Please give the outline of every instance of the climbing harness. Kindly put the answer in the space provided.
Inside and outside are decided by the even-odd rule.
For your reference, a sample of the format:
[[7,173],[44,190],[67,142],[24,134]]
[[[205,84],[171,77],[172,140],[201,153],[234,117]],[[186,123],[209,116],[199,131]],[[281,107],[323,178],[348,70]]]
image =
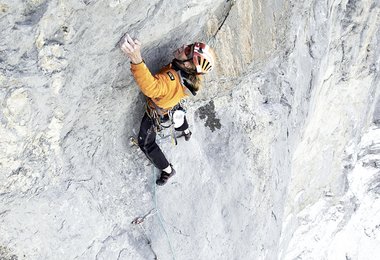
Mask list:
[[157,133],[161,132],[164,129],[170,128],[171,132],[170,136],[172,137],[172,144],[177,145],[178,143],[177,138],[175,133],[175,129],[176,125],[174,121],[174,115],[178,110],[183,111],[183,117],[187,111],[185,110],[186,104],[186,100],[182,99],[179,103],[172,108],[168,110],[169,109],[163,109],[157,106],[152,100],[147,98],[147,101],[145,107],[146,112],[148,116],[152,119],[154,127],[154,131]]

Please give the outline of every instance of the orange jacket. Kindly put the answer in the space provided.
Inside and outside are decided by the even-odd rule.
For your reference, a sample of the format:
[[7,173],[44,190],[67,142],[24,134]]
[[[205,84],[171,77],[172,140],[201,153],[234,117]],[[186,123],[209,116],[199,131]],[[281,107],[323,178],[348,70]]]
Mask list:
[[181,83],[179,76],[175,70],[171,68],[171,64],[168,65],[162,68],[157,74],[153,76],[148,68],[144,62],[138,64],[131,64],[131,70],[134,77],[142,92],[148,97],[159,107],[165,109],[170,109],[180,102],[181,99],[188,96],[185,92],[185,87]]

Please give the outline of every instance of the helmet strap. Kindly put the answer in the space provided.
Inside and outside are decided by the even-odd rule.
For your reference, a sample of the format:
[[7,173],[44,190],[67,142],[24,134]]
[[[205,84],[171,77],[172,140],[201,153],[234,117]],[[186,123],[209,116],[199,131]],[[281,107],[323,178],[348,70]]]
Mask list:
[[[183,66],[178,65],[182,63],[181,62],[180,60],[174,59],[172,62],[172,68],[177,71],[180,71],[181,75],[183,79],[183,83],[185,86],[185,87],[189,89],[189,90],[192,94],[194,97],[197,93],[197,92],[192,83],[188,80],[189,74],[194,71],[191,71],[185,68],[183,68]],[[179,62],[179,64],[177,63]]]
[[191,83],[187,81],[185,77],[184,82],[184,84],[192,94],[194,96],[196,96],[197,92]]

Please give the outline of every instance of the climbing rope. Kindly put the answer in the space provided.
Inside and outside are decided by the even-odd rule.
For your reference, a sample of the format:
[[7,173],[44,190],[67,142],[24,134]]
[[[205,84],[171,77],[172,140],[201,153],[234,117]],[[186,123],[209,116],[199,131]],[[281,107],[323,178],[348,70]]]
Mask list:
[[[172,256],[172,259],[175,260],[174,250],[173,249],[169,236],[167,232],[164,224],[164,220],[159,209],[158,204],[158,200],[156,190],[156,180],[157,178],[156,169],[154,165],[152,165],[153,173],[153,194],[154,208],[145,215],[142,217],[138,217],[133,220],[132,223],[138,225],[142,230],[144,235],[147,240],[149,245],[151,245],[151,241],[148,236],[145,229],[144,230],[143,223],[144,221],[147,217],[156,215],[157,214],[161,227],[164,232],[168,242]],[[174,134],[175,142],[177,141],[175,135],[176,134],[172,132],[172,133],[166,136],[160,136],[157,140],[158,144],[159,143],[163,140],[169,137],[173,137],[173,133]],[[130,140],[133,145],[138,145],[137,139],[134,137],[130,137]],[[154,250],[153,253],[155,254]],[[173,129],[174,131],[174,126]]]
[[156,180],[157,178],[156,173],[156,169],[153,165],[152,167],[153,171],[153,191],[154,201],[156,212],[157,215],[161,226],[166,236],[170,249],[172,254],[173,260],[175,260],[175,256],[174,253],[170,240],[169,236],[165,228],[164,221],[158,206],[157,200],[156,187]]

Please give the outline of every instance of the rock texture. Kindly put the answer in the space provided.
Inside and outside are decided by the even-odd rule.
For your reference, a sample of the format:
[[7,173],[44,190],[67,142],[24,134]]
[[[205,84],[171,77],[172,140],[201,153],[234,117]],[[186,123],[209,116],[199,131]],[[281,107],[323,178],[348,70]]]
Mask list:
[[[221,0],[190,1],[68,0],[2,0],[0,4],[0,123],[0,259],[345,259],[376,259],[380,257],[379,199],[380,51],[380,2],[364,0],[305,1]],[[129,62],[117,46],[125,31],[142,41],[144,59],[153,72],[170,61],[172,52],[181,45],[196,40],[206,41],[216,49],[218,64],[213,73],[207,76],[201,93],[187,102],[187,113],[193,135],[191,141],[179,140],[179,146],[172,145],[168,132],[162,132],[158,141],[178,172],[168,184],[156,189],[154,182],[156,172],[138,149],[129,145],[129,136],[137,134],[143,111],[144,100],[129,71]]]

